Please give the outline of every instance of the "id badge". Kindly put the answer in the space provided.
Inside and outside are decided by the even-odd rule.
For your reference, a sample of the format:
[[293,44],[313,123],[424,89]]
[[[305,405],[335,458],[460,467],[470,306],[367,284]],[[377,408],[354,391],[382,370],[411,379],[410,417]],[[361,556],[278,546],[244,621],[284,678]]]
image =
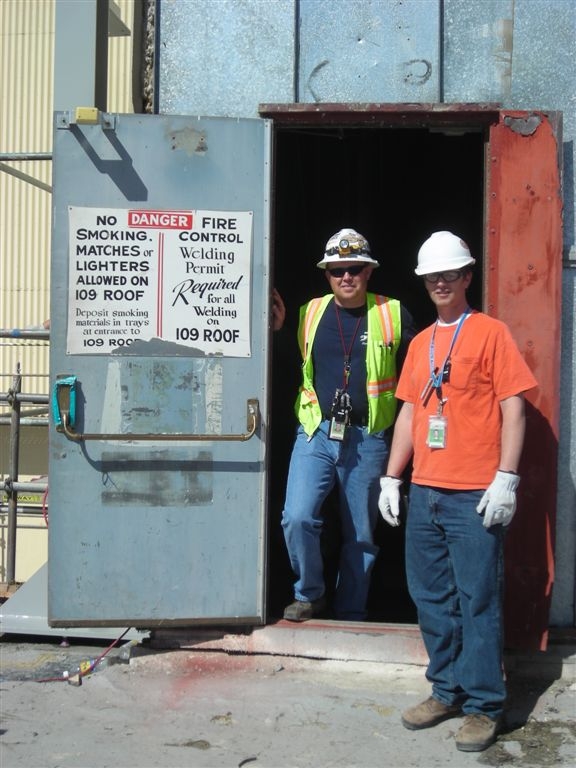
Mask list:
[[343,441],[345,436],[346,426],[346,422],[338,421],[333,417],[330,422],[329,435],[329,439],[334,440]]
[[428,434],[426,442],[427,446],[431,448],[445,448],[446,444],[446,437],[447,421],[445,417],[440,415],[435,415],[433,416],[429,416],[429,421]]

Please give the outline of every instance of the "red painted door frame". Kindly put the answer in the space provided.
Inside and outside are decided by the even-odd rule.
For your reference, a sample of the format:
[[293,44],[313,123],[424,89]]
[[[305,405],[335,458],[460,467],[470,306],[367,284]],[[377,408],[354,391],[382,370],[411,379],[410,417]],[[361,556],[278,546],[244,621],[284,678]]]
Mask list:
[[560,115],[552,114],[500,111],[498,122],[489,127],[487,169],[484,310],[507,323],[540,386],[526,395],[527,430],[520,472],[522,479],[519,491],[518,512],[510,527],[506,544],[506,643],[508,647],[545,650],[548,633],[548,614],[554,576],[554,541],[556,506],[559,415],[561,297],[562,210],[558,136]]
[[361,125],[388,128],[440,127],[453,128],[468,126],[485,130],[486,144],[484,311],[506,322],[540,385],[527,395],[527,431],[522,464],[518,511],[508,533],[506,547],[506,588],[505,603],[506,647],[533,650],[545,650],[548,636],[548,614],[554,575],[553,547],[555,526],[559,409],[562,233],[562,208],[558,133],[561,121],[560,114],[502,110],[495,104],[263,104],[259,115],[275,120],[280,125],[293,124],[317,126],[336,125]]

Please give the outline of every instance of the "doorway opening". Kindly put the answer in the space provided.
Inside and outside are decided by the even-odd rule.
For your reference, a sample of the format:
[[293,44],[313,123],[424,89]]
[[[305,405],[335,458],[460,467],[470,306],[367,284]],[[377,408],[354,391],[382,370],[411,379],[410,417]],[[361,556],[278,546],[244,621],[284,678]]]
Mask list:
[[[273,219],[274,284],[287,304],[286,326],[274,335],[272,360],[271,441],[269,504],[268,614],[271,619],[281,617],[284,608],[292,599],[293,578],[280,525],[289,460],[296,426],[293,406],[300,381],[300,361],[296,338],[299,306],[311,298],[328,292],[323,272],[315,267],[331,234],[345,227],[352,227],[368,238],[373,256],[381,263],[370,279],[369,290],[398,298],[412,314],[419,330],[433,321],[436,315],[423,286],[414,273],[418,248],[433,231],[447,229],[464,237],[476,259],[475,276],[468,294],[472,308],[482,309],[483,297],[484,174],[485,134],[482,126],[455,129],[422,125],[402,127],[369,124],[364,117],[327,124],[288,120],[260,111],[262,115],[275,117],[275,173]],[[404,568],[404,526],[392,529],[379,519],[375,539],[381,549],[373,572],[368,608],[369,621],[392,623],[416,623],[416,612],[407,590]],[[339,548],[338,501],[336,492],[325,501],[324,560],[328,599],[334,590]]]

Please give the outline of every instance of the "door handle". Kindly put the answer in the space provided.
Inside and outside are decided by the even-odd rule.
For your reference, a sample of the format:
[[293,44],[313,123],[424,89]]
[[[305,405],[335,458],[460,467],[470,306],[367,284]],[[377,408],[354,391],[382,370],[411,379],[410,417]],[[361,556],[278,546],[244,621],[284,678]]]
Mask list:
[[137,441],[194,442],[201,441],[217,442],[246,441],[252,438],[256,432],[260,422],[259,401],[253,398],[246,401],[246,415],[247,421],[246,432],[229,434],[197,433],[84,433],[76,432],[74,426],[76,418],[75,403],[76,377],[67,377],[57,380],[52,400],[54,419],[57,431],[62,433],[69,439],[75,442],[90,441]]

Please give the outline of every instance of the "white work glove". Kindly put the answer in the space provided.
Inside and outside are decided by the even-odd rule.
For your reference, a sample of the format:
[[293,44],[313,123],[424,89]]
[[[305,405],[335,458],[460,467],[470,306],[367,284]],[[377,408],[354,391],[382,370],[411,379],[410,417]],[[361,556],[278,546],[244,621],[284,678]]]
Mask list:
[[485,492],[477,507],[477,512],[484,515],[483,526],[488,528],[495,524],[510,525],[516,509],[516,490],[521,479],[517,474],[497,471],[493,481]]
[[379,510],[385,522],[394,527],[399,526],[400,522],[399,517],[400,488],[402,484],[402,480],[394,477],[386,476],[380,478],[380,484],[381,490],[378,503]]

